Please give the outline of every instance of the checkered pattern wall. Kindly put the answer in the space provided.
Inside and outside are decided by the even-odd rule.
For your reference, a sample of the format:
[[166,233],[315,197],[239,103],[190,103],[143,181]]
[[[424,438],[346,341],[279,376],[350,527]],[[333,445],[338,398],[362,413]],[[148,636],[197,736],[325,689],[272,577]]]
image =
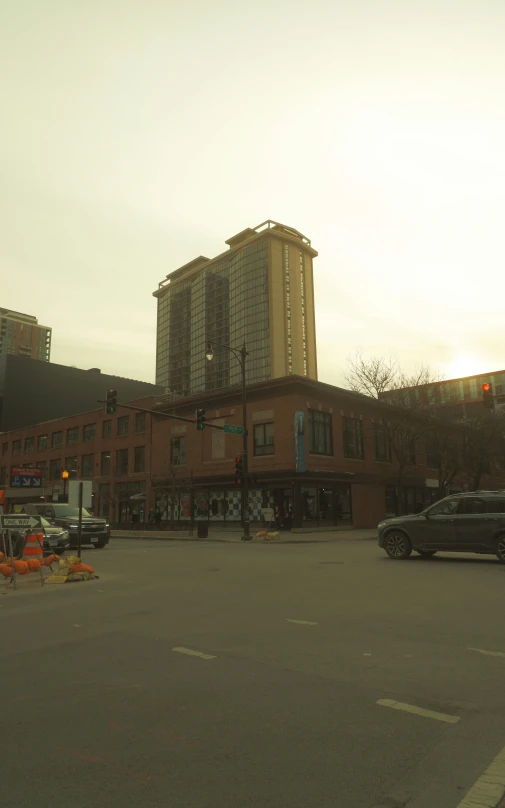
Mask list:
[[[237,490],[226,492],[221,491],[195,492],[194,501],[195,506],[194,513],[194,519],[206,519],[208,507],[208,522],[240,522],[240,514],[241,492]],[[250,522],[262,522],[262,508],[274,506],[273,500],[269,501],[268,505],[262,505],[262,490],[253,488],[249,493]],[[174,518],[179,521],[189,521],[189,515],[182,515],[187,508],[182,501],[176,506]],[[162,505],[163,519],[170,519],[169,509]]]

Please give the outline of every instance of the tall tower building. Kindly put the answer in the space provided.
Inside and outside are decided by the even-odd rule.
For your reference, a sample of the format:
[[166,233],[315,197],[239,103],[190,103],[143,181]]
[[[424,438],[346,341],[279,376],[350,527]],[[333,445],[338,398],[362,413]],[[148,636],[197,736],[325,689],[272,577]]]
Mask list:
[[[175,393],[184,396],[203,391],[240,384],[240,367],[233,354],[219,348],[218,343],[238,348],[245,342],[249,355],[247,361],[247,380],[248,384],[295,374],[317,380],[317,369],[313,275],[313,259],[318,254],[311,246],[310,240],[293,228],[269,220],[254,228],[248,228],[227,240],[228,250],[212,259],[201,256],[167,275],[153,294],[158,300],[157,333],[156,383]],[[214,359],[210,363],[204,358],[208,342],[214,343]]]
[[37,318],[33,316],[0,307],[0,355],[11,354],[24,356],[49,362],[50,358],[51,339],[52,329],[38,324]]

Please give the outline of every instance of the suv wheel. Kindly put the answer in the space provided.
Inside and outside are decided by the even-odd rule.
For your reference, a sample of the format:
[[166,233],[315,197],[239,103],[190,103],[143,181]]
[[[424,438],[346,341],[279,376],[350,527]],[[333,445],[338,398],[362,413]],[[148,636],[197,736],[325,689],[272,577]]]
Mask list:
[[505,533],[497,538],[495,546],[495,551],[498,558],[500,562],[505,564]]
[[412,546],[410,541],[406,534],[401,531],[393,530],[387,533],[384,540],[384,548],[389,557],[395,559],[406,559],[412,554]]

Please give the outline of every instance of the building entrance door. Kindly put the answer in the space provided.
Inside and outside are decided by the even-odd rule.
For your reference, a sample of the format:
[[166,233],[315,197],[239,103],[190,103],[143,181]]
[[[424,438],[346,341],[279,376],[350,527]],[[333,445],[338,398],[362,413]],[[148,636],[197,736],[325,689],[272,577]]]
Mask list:
[[290,530],[292,526],[293,518],[293,491],[290,487],[285,489],[275,489],[272,491],[274,506],[274,512],[276,516],[276,526],[281,529]]

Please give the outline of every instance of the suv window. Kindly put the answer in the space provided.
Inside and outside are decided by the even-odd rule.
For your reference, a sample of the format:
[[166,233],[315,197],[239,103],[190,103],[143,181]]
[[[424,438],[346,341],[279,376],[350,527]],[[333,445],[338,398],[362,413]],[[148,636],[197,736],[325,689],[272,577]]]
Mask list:
[[494,498],[487,501],[488,512],[493,513],[505,514],[505,499],[494,499]]
[[461,498],[454,498],[450,499],[445,499],[437,503],[428,510],[429,516],[444,515],[451,515],[457,512],[461,502]]
[[462,504],[462,513],[467,514],[482,514],[488,512],[488,502],[482,498],[472,497],[464,497]]
[[463,505],[463,513],[468,514],[505,513],[505,500],[501,499],[474,497],[465,497]]

